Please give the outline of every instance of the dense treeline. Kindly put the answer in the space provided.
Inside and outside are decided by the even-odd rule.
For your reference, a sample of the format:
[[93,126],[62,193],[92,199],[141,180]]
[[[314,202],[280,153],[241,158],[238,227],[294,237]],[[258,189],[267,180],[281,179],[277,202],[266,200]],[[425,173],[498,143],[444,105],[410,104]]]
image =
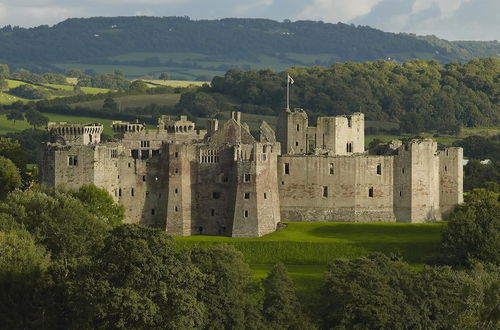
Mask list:
[[288,21],[280,22],[264,19],[251,19],[191,20],[187,17],[115,17],[111,18],[97,17],[84,19],[69,19],[51,27],[44,25],[30,29],[8,26],[0,28],[0,59],[15,66],[27,65],[33,68],[54,68],[49,64],[67,61],[79,61],[85,63],[108,63],[108,56],[135,52],[198,53],[226,58],[253,59],[260,55],[269,55],[274,56],[288,52],[306,54],[330,54],[339,61],[365,61],[391,57],[395,54],[409,54],[407,58],[418,58],[417,54],[425,53],[441,61],[463,60],[497,54],[500,47],[497,42],[491,42],[485,46],[481,43],[463,43],[449,42],[435,38],[418,38],[414,35],[387,33],[370,27],[309,21]]
[[[411,61],[400,64],[384,61],[361,63],[337,63],[328,68],[315,67],[309,68],[290,68],[286,72],[276,73],[270,70],[252,71],[230,70],[222,77],[215,77],[210,87],[206,86],[201,92],[206,93],[219,93],[236,98],[241,103],[272,109],[276,112],[285,106],[285,95],[286,73],[290,74],[296,82],[291,88],[291,105],[305,108],[311,115],[311,120],[320,115],[333,115],[363,112],[369,120],[385,120],[399,122],[402,132],[415,133],[426,131],[436,131],[448,133],[458,133],[460,127],[491,126],[500,124],[500,60],[491,58],[473,60],[465,64],[451,63],[443,66],[434,61]],[[211,104],[204,100],[202,103]]]

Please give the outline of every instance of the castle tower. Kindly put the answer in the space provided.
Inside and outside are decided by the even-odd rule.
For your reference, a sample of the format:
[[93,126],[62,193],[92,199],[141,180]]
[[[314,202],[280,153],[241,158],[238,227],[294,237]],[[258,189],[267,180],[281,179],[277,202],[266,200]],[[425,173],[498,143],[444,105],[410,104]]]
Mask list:
[[439,151],[438,155],[439,157],[439,168],[440,194],[439,196],[441,212],[446,216],[449,212],[453,210],[456,205],[463,203],[463,148],[452,147]]
[[280,112],[277,127],[277,138],[281,145],[281,154],[299,154],[307,152],[307,138],[308,118],[306,112],[301,109],[285,109]]
[[331,117],[318,117],[317,121],[317,125],[315,133],[315,147],[330,151],[334,155],[348,155],[356,153],[364,153],[364,114],[360,113],[355,113],[350,115]]
[[246,159],[239,150],[235,148],[235,164],[237,180],[237,186],[235,190],[235,198],[232,237],[259,237],[274,232],[280,219],[279,198],[277,171],[277,157],[279,154],[279,143],[254,143],[250,158]]
[[167,204],[166,231],[173,235],[182,236],[186,236],[191,235],[192,211],[192,196],[191,181],[192,173],[191,164],[194,159],[195,149],[193,146],[181,144],[168,144],[168,197]]
[[394,190],[393,194],[394,202],[394,212],[398,222],[428,222],[441,220],[441,216],[439,208],[439,160],[436,156],[437,143],[430,139],[416,140],[408,141],[399,146],[394,161]]

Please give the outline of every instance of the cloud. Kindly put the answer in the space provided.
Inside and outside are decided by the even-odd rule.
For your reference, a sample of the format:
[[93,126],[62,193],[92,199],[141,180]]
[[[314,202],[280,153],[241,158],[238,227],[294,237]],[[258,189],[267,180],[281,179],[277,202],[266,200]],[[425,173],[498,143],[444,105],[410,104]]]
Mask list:
[[386,31],[415,33],[421,35],[428,35],[432,34],[444,39],[453,40],[500,40],[500,32],[498,18],[500,10],[500,1],[496,0],[384,0],[371,9],[370,13],[352,20],[351,23],[371,26]]
[[415,0],[412,7],[412,14],[416,14],[432,8],[434,7],[439,8],[440,13],[440,17],[451,17],[456,10],[457,10],[464,4],[472,0]]
[[313,0],[310,4],[306,5],[302,11],[297,15],[296,19],[318,20],[322,20],[330,22],[336,22],[340,21],[345,22],[353,19],[362,15],[368,14],[372,9],[375,6],[383,0],[351,0],[347,1],[341,0]]
[[272,0],[259,0],[261,1],[256,1],[252,3],[247,3],[240,5],[236,6],[233,10],[233,12],[237,15],[241,15],[246,14],[250,12],[255,9],[257,9],[263,7],[268,7],[272,5],[274,1]]

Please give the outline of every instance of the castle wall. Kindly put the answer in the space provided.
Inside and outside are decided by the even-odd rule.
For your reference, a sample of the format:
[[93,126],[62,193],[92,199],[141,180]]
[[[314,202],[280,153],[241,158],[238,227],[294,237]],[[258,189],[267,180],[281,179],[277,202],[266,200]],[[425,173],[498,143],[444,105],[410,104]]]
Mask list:
[[[392,208],[392,193],[393,183],[392,176],[393,158],[386,156],[361,156],[355,157],[333,156],[294,156],[284,155],[278,158],[278,176],[281,210],[281,218],[285,221],[395,221]],[[380,166],[381,174],[377,174],[377,166]]]
[[456,205],[463,203],[463,148],[449,148],[439,151],[438,155],[439,157],[439,167],[440,189],[439,198],[440,209],[444,216],[445,216],[456,207]]

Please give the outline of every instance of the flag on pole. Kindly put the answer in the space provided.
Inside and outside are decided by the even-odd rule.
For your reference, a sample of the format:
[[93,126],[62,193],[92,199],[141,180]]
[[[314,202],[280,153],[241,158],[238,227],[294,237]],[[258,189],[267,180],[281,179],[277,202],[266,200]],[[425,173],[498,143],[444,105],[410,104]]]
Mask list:
[[294,84],[294,81],[292,77],[288,74],[288,81],[290,84]]

